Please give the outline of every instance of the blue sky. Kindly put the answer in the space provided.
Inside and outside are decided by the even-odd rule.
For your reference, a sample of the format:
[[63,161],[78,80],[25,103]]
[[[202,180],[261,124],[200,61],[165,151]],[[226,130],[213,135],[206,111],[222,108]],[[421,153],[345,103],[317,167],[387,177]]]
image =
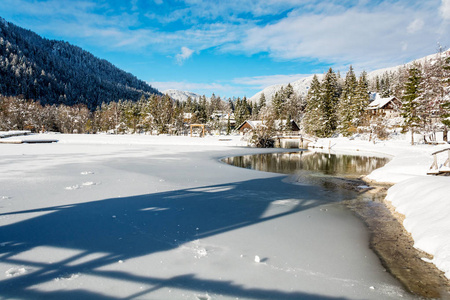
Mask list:
[[357,71],[368,71],[398,65],[436,52],[439,44],[445,48],[450,48],[450,0],[332,0],[328,1],[308,0],[221,0],[211,1],[189,0],[125,0],[2,0],[0,16],[17,25],[32,30],[47,38],[67,41],[113,63],[162,91],[171,88],[185,90],[210,96],[212,92],[223,97],[249,97],[269,85],[294,81],[306,75],[325,72],[330,66],[344,74],[351,63]]

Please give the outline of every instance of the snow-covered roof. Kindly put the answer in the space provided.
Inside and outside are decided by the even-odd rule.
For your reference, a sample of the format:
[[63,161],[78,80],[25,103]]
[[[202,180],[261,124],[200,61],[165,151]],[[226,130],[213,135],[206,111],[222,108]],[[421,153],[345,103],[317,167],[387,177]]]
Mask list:
[[263,124],[263,121],[257,120],[252,120],[254,121],[248,120],[247,123],[253,128],[257,128],[255,127],[259,126]]
[[368,106],[368,109],[380,109],[387,105],[387,104],[397,98],[393,96],[391,97],[383,98],[378,94],[376,94],[375,100],[371,102]]
[[[238,130],[247,123],[247,125],[248,123],[253,130],[259,126],[263,125],[263,121],[261,120],[246,120],[237,128]],[[286,120],[275,120],[274,123],[275,126],[278,127],[281,125],[285,125],[286,124]],[[298,127],[297,123],[293,120],[289,121],[294,124]]]

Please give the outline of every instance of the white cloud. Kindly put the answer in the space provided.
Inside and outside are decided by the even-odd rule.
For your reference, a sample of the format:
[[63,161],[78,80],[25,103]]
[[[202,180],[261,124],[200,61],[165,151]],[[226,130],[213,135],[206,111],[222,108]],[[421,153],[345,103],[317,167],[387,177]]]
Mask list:
[[[241,41],[234,44],[224,46],[225,50],[249,53],[267,52],[273,58],[289,60],[296,59],[312,59],[324,62],[339,64],[361,64],[364,68],[371,69],[402,63],[434,51],[434,46],[441,36],[448,36],[450,32],[447,27],[443,33],[439,18],[435,17],[438,7],[428,4],[408,6],[398,3],[387,3],[367,9],[358,6],[347,9],[341,9],[331,14],[328,10],[321,12],[305,13],[298,10],[292,11],[287,17],[277,22],[263,26],[254,27],[246,31],[246,35]],[[411,22],[411,16],[415,16],[415,21]]]
[[450,0],[442,0],[442,2],[440,8],[440,13],[444,20],[450,20]]
[[[33,17],[26,21],[34,26],[28,27],[44,35],[49,32],[51,36],[82,38],[88,43],[107,48],[120,48],[124,51],[140,51],[157,52],[173,57],[181,64],[192,56],[195,49],[198,53],[205,49],[215,49],[226,53],[250,55],[266,51],[273,59],[315,61],[344,66],[351,64],[368,69],[398,64],[434,51],[436,42],[449,45],[450,27],[442,19],[450,20],[450,0],[372,1],[364,0],[345,2],[334,0],[329,1],[309,0],[278,0],[256,1],[252,0],[228,1],[215,1],[185,0],[186,6],[161,14],[150,11],[116,11],[105,2],[101,4],[92,0],[51,0],[43,1],[19,0],[2,0],[4,10],[13,11],[14,7],[20,7],[22,12]],[[184,25],[173,31],[164,31],[165,26],[156,25],[180,21]],[[136,8],[137,0],[131,0],[132,8]],[[149,24],[145,24],[143,16],[147,16]],[[160,5],[161,0],[152,0]],[[435,18],[440,12],[441,18]],[[252,16],[244,19],[243,15]]]
[[407,29],[408,33],[412,34],[417,32],[422,29],[424,25],[424,21],[421,19],[416,19],[408,25]]
[[178,64],[183,64],[185,60],[192,56],[192,55],[194,52],[193,50],[183,46],[181,49],[181,53],[177,54],[176,57]]
[[262,89],[269,86],[279,84],[285,84],[288,82],[293,82],[302,78],[311,75],[309,74],[293,74],[289,75],[275,75],[263,76],[245,77],[237,78],[233,79],[233,83],[252,86],[255,88]]
[[130,3],[132,7],[131,9],[134,11],[137,11],[139,9],[138,6],[138,0],[131,0]]

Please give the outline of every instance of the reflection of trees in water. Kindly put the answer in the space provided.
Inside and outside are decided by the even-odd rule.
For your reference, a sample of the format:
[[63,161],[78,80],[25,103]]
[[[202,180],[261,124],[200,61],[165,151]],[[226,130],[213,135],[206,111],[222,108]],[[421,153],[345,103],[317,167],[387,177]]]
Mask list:
[[263,171],[290,174],[300,170],[313,171],[319,171],[328,175],[360,175],[367,174],[378,168],[382,167],[388,162],[388,158],[384,158],[365,156],[341,155],[323,153],[309,152],[293,152],[289,153],[282,153],[262,154],[233,157],[225,159],[226,163],[236,166]]

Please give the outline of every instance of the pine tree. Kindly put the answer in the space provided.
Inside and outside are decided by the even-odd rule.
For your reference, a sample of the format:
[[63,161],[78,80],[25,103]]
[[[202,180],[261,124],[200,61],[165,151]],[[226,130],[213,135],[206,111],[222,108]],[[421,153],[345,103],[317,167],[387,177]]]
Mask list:
[[227,126],[226,135],[230,135],[231,133],[231,126],[230,115],[229,113],[227,120]]
[[445,125],[444,130],[444,140],[447,141],[448,139],[447,135],[448,127],[450,127],[450,56],[448,56],[445,60],[445,62],[443,66],[443,75],[441,83],[443,87],[443,103],[441,106],[443,112],[441,115],[441,122]]
[[384,72],[383,76],[380,83],[381,87],[380,93],[382,98],[388,98],[391,94],[391,83],[390,77],[388,72]]
[[245,111],[241,102],[241,100],[242,99],[238,98],[234,106],[235,107],[234,112],[236,123],[237,126],[240,126],[245,120]]
[[284,130],[288,130],[287,131],[291,130],[290,121],[294,119],[297,121],[299,120],[300,108],[300,99],[296,94],[291,84],[289,83],[284,90],[284,97],[283,109],[282,113],[283,113],[282,119],[285,119],[286,121]]
[[321,124],[323,123],[322,117],[323,117],[321,106],[321,86],[317,76],[314,75],[309,89],[306,98],[306,105],[305,112],[304,116],[302,120],[303,127],[306,133],[313,135],[318,136],[322,128]]
[[254,103],[250,103],[250,105],[252,108],[251,118],[254,120],[257,120],[260,108],[259,107],[257,103],[255,101]]
[[409,70],[409,76],[405,84],[404,89],[405,94],[402,98],[402,114],[401,114],[404,119],[404,128],[411,131],[411,145],[414,145],[414,134],[416,130],[420,125],[420,120],[418,108],[420,104],[419,102],[422,92],[420,89],[422,78],[419,70],[417,65],[413,65]]
[[356,107],[355,103],[357,99],[357,90],[358,82],[354,73],[352,66],[350,66],[345,78],[345,80],[337,111],[339,119],[339,123],[340,131],[345,137],[353,133],[354,121],[353,121],[356,116],[354,110]]
[[420,112],[420,116],[425,127],[425,132],[433,132],[433,134],[440,128],[442,124],[438,124],[437,119],[440,119],[444,112],[442,105],[444,102],[444,90],[443,81],[445,68],[443,68],[444,60],[441,53],[437,53],[433,60],[425,60],[423,67],[423,78],[422,82],[423,88],[423,97],[421,98],[419,110]]
[[199,101],[198,109],[196,112],[198,120],[200,121],[200,123],[204,124],[208,121],[207,104],[206,96],[204,94]]
[[366,113],[366,109],[369,104],[369,94],[368,87],[367,74],[364,70],[360,76],[358,82],[355,101],[353,104],[353,108],[354,114],[353,123],[355,127],[361,126],[365,122],[364,117]]
[[340,95],[340,88],[338,82],[337,77],[331,67],[326,74],[322,83],[321,88],[322,103],[323,123],[324,121],[323,128],[320,134],[321,137],[330,137],[335,131],[337,127],[337,113],[336,113]]
[[283,110],[284,96],[284,89],[282,86],[280,90],[276,92],[272,99],[272,107],[274,108],[275,116],[276,119],[280,119],[282,115]]
[[258,107],[259,105],[259,110],[263,107],[267,106],[266,105],[266,100],[265,96],[263,92],[262,91],[259,99]]

